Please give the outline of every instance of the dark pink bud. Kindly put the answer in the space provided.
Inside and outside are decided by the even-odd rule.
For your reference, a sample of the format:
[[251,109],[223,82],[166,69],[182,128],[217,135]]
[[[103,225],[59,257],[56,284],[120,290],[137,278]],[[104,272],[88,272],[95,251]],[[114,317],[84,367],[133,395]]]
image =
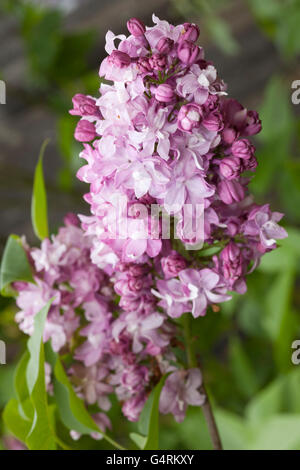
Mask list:
[[243,135],[248,136],[254,135],[260,132],[262,127],[261,121],[257,112],[251,110],[247,112],[246,123],[245,129],[243,131]]
[[243,167],[244,170],[255,171],[255,170],[257,167],[258,163],[256,157],[254,155],[249,158],[250,159],[244,160],[243,161],[244,164]]
[[181,61],[182,62],[187,65],[191,65],[198,61],[200,58],[201,60],[202,51],[198,46],[193,43],[189,41],[184,40],[179,43],[177,51],[178,57]]
[[224,126],[222,117],[221,113],[217,111],[213,111],[204,118],[202,122],[203,126],[207,129],[211,131],[218,131],[222,130]]
[[222,180],[218,185],[218,193],[221,200],[226,204],[231,204],[235,202],[240,202],[244,197],[244,189],[242,185],[236,181]]
[[222,139],[225,144],[230,145],[235,141],[237,137],[237,133],[235,129],[231,128],[227,128],[222,131]]
[[187,132],[192,132],[193,129],[199,127],[202,120],[202,114],[201,107],[196,104],[188,104],[182,106],[178,114],[178,126],[180,130]]
[[249,140],[245,139],[240,139],[242,140],[235,141],[232,145],[231,149],[232,155],[243,159],[249,159],[254,155],[255,149],[254,147]]
[[67,213],[64,218],[64,224],[67,226],[73,225],[74,226],[78,226],[80,225],[80,221],[77,215],[73,213],[69,212],[71,213]]
[[95,99],[82,94],[76,94],[73,98],[72,100],[73,104],[73,109],[68,112],[72,115],[82,116],[100,116],[100,112],[97,106],[96,105],[96,101]]
[[217,111],[218,97],[217,95],[209,95],[206,101],[203,106],[203,107],[205,110],[205,112],[209,113],[215,111]]
[[142,57],[138,59],[137,65],[139,69],[142,73],[147,73],[152,71],[152,67],[150,64],[149,59],[145,57],[145,58]]
[[159,41],[156,47],[156,48],[160,54],[168,54],[172,49],[174,45],[174,41],[171,39],[166,37],[162,37]]
[[166,56],[159,54],[154,54],[151,58],[150,56],[149,62],[151,66],[154,70],[163,70],[166,66],[167,63]]
[[133,264],[129,266],[129,274],[134,277],[138,277],[143,276],[146,272],[146,270],[144,266],[139,264]]
[[241,161],[239,158],[235,157],[227,157],[222,159],[219,167],[220,171],[220,173],[224,178],[229,180],[234,179],[238,177],[242,171]]
[[80,142],[89,142],[93,140],[96,136],[96,134],[95,125],[91,122],[88,121],[84,119],[83,119],[79,121],[75,130],[75,134],[74,135],[76,140]]
[[140,20],[136,18],[131,18],[127,23],[127,27],[129,32],[135,37],[138,37],[143,36],[146,30],[146,28],[143,22]]
[[132,292],[138,292],[142,290],[143,288],[143,278],[139,277],[133,277],[129,279],[128,284],[129,290]]
[[165,83],[160,85],[156,88],[155,95],[156,100],[160,102],[163,102],[167,103],[173,100],[175,96],[175,93],[173,87],[170,85]]
[[223,263],[223,274],[225,279],[231,281],[231,285],[236,281],[242,276],[243,272],[243,260],[241,250],[235,243],[231,242],[222,250],[220,256]]
[[237,100],[233,99],[227,99],[223,101],[222,111],[224,115],[225,119],[230,125],[234,127],[239,131],[244,128],[246,121],[247,111]]
[[169,279],[173,277],[176,277],[180,271],[186,268],[186,262],[184,258],[179,254],[177,252],[173,252],[173,253],[166,257],[162,258],[161,263],[161,264],[165,278],[165,279]]
[[129,66],[131,62],[131,60],[130,56],[126,53],[116,50],[114,50],[108,58],[110,63],[111,63],[116,66],[121,68],[124,67]]
[[138,199],[140,203],[147,205],[150,205],[155,203],[156,201],[156,199],[151,196],[148,193],[146,194],[140,198]]
[[194,24],[190,23],[184,23],[184,29],[180,38],[180,40],[187,40],[193,42],[197,41],[198,38],[200,34],[200,31],[198,26]]

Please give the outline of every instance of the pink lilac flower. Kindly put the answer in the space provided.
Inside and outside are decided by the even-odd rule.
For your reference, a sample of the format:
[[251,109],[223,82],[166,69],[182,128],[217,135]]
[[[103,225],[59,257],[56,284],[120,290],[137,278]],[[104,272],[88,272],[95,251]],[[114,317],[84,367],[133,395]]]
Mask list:
[[268,205],[265,205],[261,207],[255,207],[250,213],[247,221],[244,226],[244,231],[245,235],[253,236],[258,235],[263,249],[267,249],[275,245],[277,239],[287,238],[287,233],[284,228],[280,227],[277,222],[281,221],[283,214],[277,212],[271,213]]
[[[63,355],[68,353],[73,360],[66,369],[76,393],[96,411],[93,416],[101,431],[111,428],[109,417],[110,395],[114,394],[121,405],[124,416],[131,421],[137,421],[150,393],[163,375],[170,372],[161,393],[160,408],[162,413],[172,413],[177,421],[183,421],[188,405],[201,406],[204,400],[201,390],[202,379],[199,369],[186,369],[177,360],[173,349],[178,343],[177,319],[184,315],[196,318],[205,315],[209,307],[229,300],[231,290],[243,294],[246,290],[246,277],[259,264],[262,254],[276,248],[276,241],[288,235],[278,224],[283,214],[271,211],[269,205],[257,206],[248,189],[249,179],[242,173],[256,170],[255,148],[248,138],[262,130],[257,111],[247,110],[238,101],[227,97],[226,86],[212,63],[205,60],[203,49],[196,44],[200,29],[192,23],[175,26],[153,15],[153,26],[147,27],[136,17],[127,22],[129,36],[106,33],[106,54],[98,72],[102,78],[98,97],[75,95],[70,113],[80,118],[74,137],[84,145],[80,156],[85,162],[76,176],[90,186],[84,197],[90,208],[90,214],[78,216],[68,214],[57,235],[43,241],[40,248],[30,248],[23,242],[33,270],[34,283],[18,282],[13,285],[18,292],[16,322],[27,335],[33,334],[35,316],[50,298],[54,298],[46,322],[44,341],[50,340],[54,350]],[[163,220],[166,216],[173,229],[170,241],[164,235]],[[51,373],[47,370],[47,387],[51,392]],[[72,430],[71,436],[76,439],[81,436]],[[96,440],[102,437],[101,432],[92,435]],[[161,220],[153,209],[162,214]]]
[[161,413],[165,414],[169,413],[173,414],[177,422],[180,422],[184,420],[186,409],[188,405],[199,406],[203,405],[205,401],[205,397],[199,390],[202,383],[202,377],[199,369],[190,369],[188,370],[179,370],[172,373],[167,379],[161,394],[159,406]]

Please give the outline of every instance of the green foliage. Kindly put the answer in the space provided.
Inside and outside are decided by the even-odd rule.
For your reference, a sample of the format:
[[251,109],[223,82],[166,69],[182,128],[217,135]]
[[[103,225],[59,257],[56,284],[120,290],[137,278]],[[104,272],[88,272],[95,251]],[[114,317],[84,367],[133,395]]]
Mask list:
[[80,166],[80,160],[78,156],[81,150],[80,144],[74,139],[75,122],[73,118],[67,114],[59,118],[57,126],[58,130],[58,145],[62,156],[64,161],[64,166],[61,170],[59,176],[59,183],[60,187],[64,190],[70,190],[74,183],[74,176],[79,168]]
[[259,0],[248,0],[248,3],[260,25],[265,32],[276,44],[285,59],[293,59],[300,51],[300,31],[299,29],[300,15],[299,0],[289,0],[285,1],[277,0],[264,0],[263,2]]
[[159,403],[161,391],[165,382],[167,375],[165,375],[155,387],[151,393],[141,413],[138,425],[138,429],[141,434],[132,433],[131,436],[132,440],[143,450],[155,450],[159,449]]
[[2,259],[0,271],[0,283],[1,295],[6,296],[14,295],[14,291],[11,287],[12,282],[21,281],[33,282],[32,271],[27,256],[23,247],[21,239],[15,235],[10,235],[5,247]]
[[37,166],[36,166],[34,178],[31,211],[32,223],[36,236],[41,240],[49,236],[48,222],[47,205],[47,198],[45,185],[43,171],[43,158],[44,154],[48,141],[46,140],[43,144],[41,148]]
[[5,405],[10,399],[14,394],[14,384],[15,364],[11,364],[13,365],[6,365],[5,367],[1,367],[0,370],[0,382],[1,386],[0,391],[0,408],[4,407]]
[[34,323],[34,332],[28,342],[28,350],[22,358],[19,366],[16,371],[15,384],[17,399],[12,399],[6,406],[4,413],[4,421],[7,427],[14,435],[25,443],[30,450],[51,450],[56,449],[56,443],[54,426],[52,413],[53,409],[48,406],[48,401],[45,382],[45,365],[43,335],[44,327],[46,319],[52,300],[50,300],[44,308],[35,316]]
[[58,445],[63,448],[68,448],[56,434],[55,427],[56,423],[55,414],[57,407],[62,421],[70,430],[74,430],[82,434],[99,433],[113,446],[122,449],[120,445],[100,430],[92,419],[83,402],[75,393],[64,370],[63,366],[57,354],[53,352],[51,346],[47,343],[47,359],[53,368],[54,376],[54,391],[55,405],[49,405],[45,382],[45,347],[43,341],[43,334],[47,315],[53,299],[52,298],[34,318],[34,332],[27,342],[27,349],[16,368],[14,386],[16,397],[8,401],[3,414],[4,424],[13,435],[26,444],[29,450],[54,450]]
[[82,434],[89,434],[92,432],[99,432],[99,430],[87,411],[82,401],[75,393],[64,370],[58,355],[53,352],[49,345],[48,346],[47,357],[54,371],[54,389],[55,399],[62,421],[70,430],[74,430]]

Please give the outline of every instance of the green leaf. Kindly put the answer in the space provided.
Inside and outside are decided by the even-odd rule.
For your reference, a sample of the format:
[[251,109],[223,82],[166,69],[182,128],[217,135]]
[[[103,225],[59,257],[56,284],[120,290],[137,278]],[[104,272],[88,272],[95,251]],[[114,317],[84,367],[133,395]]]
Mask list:
[[22,245],[22,243],[19,237],[15,235],[10,235],[6,244],[3,255],[1,265],[0,276],[1,294],[4,296],[10,296],[15,295],[15,291],[11,287],[11,283],[18,281],[34,282],[30,265],[25,251]]
[[222,247],[218,246],[212,246],[207,248],[201,249],[201,250],[197,252],[197,256],[200,257],[209,257],[214,255],[218,253],[222,250]]
[[144,449],[145,445],[146,445],[147,437],[141,435],[137,433],[130,433],[130,435],[129,435],[133,442],[137,445],[139,449]]
[[40,362],[40,358],[43,354],[43,334],[46,320],[49,310],[54,298],[51,298],[48,302],[40,311],[34,318],[34,331],[32,335],[28,341],[27,346],[30,356],[28,364],[26,371],[26,377],[29,394],[31,394],[36,384],[39,374],[41,365]]
[[93,431],[102,434],[103,438],[115,447],[122,449],[124,448],[107,435],[100,430],[90,415],[85,406],[83,401],[77,396],[68,378],[58,355],[52,350],[51,345],[47,342],[46,351],[47,360],[51,365],[54,372],[54,389],[55,401],[57,405],[61,420],[68,429],[77,431],[81,434],[85,434],[90,435]]
[[259,427],[255,426],[253,430],[253,438],[248,448],[252,450],[300,450],[300,415],[282,414],[273,416],[264,422]]
[[22,22],[22,32],[25,43],[27,55],[30,67],[31,77],[37,79],[38,85],[46,86],[49,82],[50,77],[61,46],[62,36],[61,26],[62,24],[62,15],[58,10],[50,9],[37,9],[29,5],[24,11]]
[[236,380],[236,384],[237,386],[246,398],[250,398],[257,392],[259,385],[257,380],[257,376],[248,356],[246,352],[241,343],[240,339],[236,337],[236,338],[231,339],[230,344],[230,351],[229,349],[231,367]]
[[250,401],[245,410],[247,418],[254,423],[261,422],[265,420],[275,414],[281,412],[282,400],[283,388],[285,377],[280,377],[275,381],[261,391]]
[[164,385],[166,379],[169,374],[166,374],[155,387],[151,393],[141,413],[139,421],[138,426],[140,433],[147,437],[146,441],[143,448],[145,450],[157,450],[159,447],[159,403],[161,391]]
[[295,280],[295,274],[293,268],[278,274],[275,280],[266,295],[265,302],[265,313],[262,321],[265,329],[273,343],[274,356],[278,366],[281,371],[284,372],[291,367],[290,358],[290,346],[294,336],[295,326],[295,319],[291,307],[292,294]]
[[239,416],[225,410],[216,410],[216,419],[222,442],[224,449],[229,450],[244,450],[251,437],[251,432],[249,429],[245,420]]
[[[44,353],[43,334],[47,315],[53,299],[51,299],[40,311],[34,318],[34,331],[27,343],[28,353],[24,354],[17,370],[15,381],[16,389],[19,401],[19,413],[24,420],[27,417],[31,425],[25,441],[27,447],[31,450],[52,450],[56,449],[56,440],[51,416],[48,404],[45,380],[45,360]],[[28,403],[27,394],[31,404]]]
[[46,352],[47,358],[53,369],[54,373],[54,392],[58,408],[62,421],[70,430],[74,430],[82,434],[89,434],[92,432],[100,432],[96,424],[91,417],[85,407],[83,402],[76,394],[73,389],[65,372],[59,357],[52,349],[48,343]]
[[22,418],[26,420],[33,420],[33,416],[34,412],[31,402],[29,398],[29,393],[28,389],[26,376],[27,368],[30,356],[27,350],[23,355],[18,364],[16,368],[14,380],[14,387],[18,401],[19,405],[19,412]]
[[13,387],[14,382],[15,366],[14,364],[10,365],[5,365],[5,367],[0,366],[0,408],[4,407],[15,394],[14,393],[14,385]]
[[[45,366],[44,347],[43,343],[39,352],[39,360],[37,357],[38,365],[38,375],[30,396],[31,401],[34,409],[34,415],[32,425],[29,433],[26,438],[26,444],[30,450],[56,450],[56,438],[53,426],[53,415],[52,417],[53,410],[48,405],[47,395],[45,381]],[[27,367],[27,371],[29,370],[30,362]],[[27,380],[29,375],[31,374],[27,374]]]
[[282,9],[282,15],[278,24],[276,39],[280,47],[282,55],[286,60],[286,56],[289,59],[297,58],[297,54],[300,52],[300,28],[299,30],[300,17],[299,2],[296,0],[289,3],[286,7]]
[[269,418],[276,414],[289,412],[290,413],[300,413],[300,397],[299,393],[300,381],[300,368],[296,368],[285,375],[280,376],[257,394],[254,397],[249,403],[246,408],[246,416],[250,422],[259,424]]
[[48,224],[47,205],[47,199],[44,179],[43,172],[43,157],[48,141],[47,139],[42,145],[38,161],[35,172],[34,179],[32,199],[31,209],[31,213],[33,228],[35,233],[37,237],[41,240],[49,236]]
[[[276,146],[273,147],[274,151],[279,150],[283,153],[286,149],[286,146],[290,143],[290,139],[292,134],[295,129],[295,123],[292,112],[290,100],[288,95],[290,86],[285,86],[282,79],[278,76],[273,76],[267,86],[262,107],[260,111],[260,117],[263,123],[263,129],[259,136],[259,140],[267,144],[272,141],[276,141]],[[282,141],[283,146],[279,145],[279,149],[276,148],[278,143],[280,144]]]
[[61,170],[59,174],[59,183],[63,190],[70,190],[74,184],[74,180],[73,175],[77,172],[81,165],[80,159],[75,156],[80,153],[80,148],[77,141],[74,138],[75,122],[72,116],[65,115],[58,120],[57,131],[58,145],[62,156],[64,160],[64,166]]
[[5,424],[10,432],[17,438],[24,443],[30,430],[31,425],[30,421],[26,421],[20,414],[18,405],[20,405],[16,399],[11,399],[6,406],[3,412],[3,419]]

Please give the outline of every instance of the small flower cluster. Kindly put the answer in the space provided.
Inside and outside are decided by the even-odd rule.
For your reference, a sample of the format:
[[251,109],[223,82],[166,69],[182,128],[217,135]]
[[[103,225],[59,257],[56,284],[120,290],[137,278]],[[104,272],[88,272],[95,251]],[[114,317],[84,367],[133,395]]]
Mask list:
[[[177,317],[189,310],[195,316],[204,315],[208,304],[225,301],[229,298],[227,291],[246,292],[245,276],[251,264],[253,270],[263,253],[276,247],[276,240],[286,237],[286,231],[277,224],[283,214],[271,212],[268,205],[257,206],[248,191],[249,178],[243,172],[253,172],[257,165],[254,147],[247,138],[261,131],[261,124],[257,112],[246,109],[234,99],[227,98],[226,87],[213,64],[205,59],[203,49],[197,45],[199,30],[195,24],[172,25],[153,16],[154,27],[147,27],[135,17],[128,21],[129,37],[108,32],[106,36],[106,50],[108,54],[100,66],[100,76],[108,80],[100,86],[100,99],[77,94],[73,100],[74,107],[71,113],[81,117],[75,132],[75,138],[85,144],[81,156],[88,162],[78,171],[78,178],[90,184],[90,191],[85,197],[91,208],[91,217],[82,217],[83,229],[95,238],[91,258],[100,267],[108,261],[113,267],[120,262],[144,263],[146,256],[155,259],[165,258],[168,247],[162,234],[162,223],[158,220],[154,237],[151,229],[155,223],[151,208],[158,205],[174,222],[176,241],[171,242],[173,250],[178,251],[178,241],[183,249],[189,246],[198,246],[199,241],[217,249],[214,256],[199,258],[196,251],[194,257],[183,255],[190,259],[185,271],[179,262],[178,270],[159,281],[155,295],[161,298],[161,305],[171,317]],[[115,221],[121,199],[126,207],[120,218],[126,221],[128,229],[125,236],[115,237]],[[176,266],[176,251],[169,260]],[[186,227],[200,227],[187,233]],[[195,210],[199,205],[202,210],[201,214]],[[204,224],[198,224],[201,217]]]
[[[150,392],[166,372],[173,372],[168,379],[161,401],[161,412],[172,412],[177,420],[183,420],[187,404],[201,405],[203,398],[198,389],[201,384],[200,372],[193,369],[186,371],[177,364],[173,349],[179,342],[177,328],[168,320],[167,316],[157,310],[157,298],[150,292],[154,285],[150,258],[144,265],[118,263],[115,271],[100,269],[91,262],[92,239],[79,227],[79,218],[69,213],[65,218],[65,226],[60,228],[57,235],[43,241],[40,248],[30,248],[24,245],[33,269],[35,283],[15,282],[13,287],[18,291],[17,304],[20,310],[15,316],[21,330],[30,336],[33,332],[35,316],[50,298],[54,299],[47,318],[44,333],[44,342],[50,340],[54,350],[60,354],[71,353],[74,359],[68,373],[78,395],[83,398],[87,405],[98,405],[100,411],[93,416],[101,430],[112,427],[107,414],[111,405],[109,396],[114,393],[122,404],[122,411],[129,420],[136,421]],[[51,393],[51,367],[46,363],[46,387]],[[76,432],[72,431],[73,439],[79,438]],[[169,401],[169,394],[173,394],[172,402]],[[96,432],[92,437],[101,438]],[[169,262],[169,269],[174,270]]]

